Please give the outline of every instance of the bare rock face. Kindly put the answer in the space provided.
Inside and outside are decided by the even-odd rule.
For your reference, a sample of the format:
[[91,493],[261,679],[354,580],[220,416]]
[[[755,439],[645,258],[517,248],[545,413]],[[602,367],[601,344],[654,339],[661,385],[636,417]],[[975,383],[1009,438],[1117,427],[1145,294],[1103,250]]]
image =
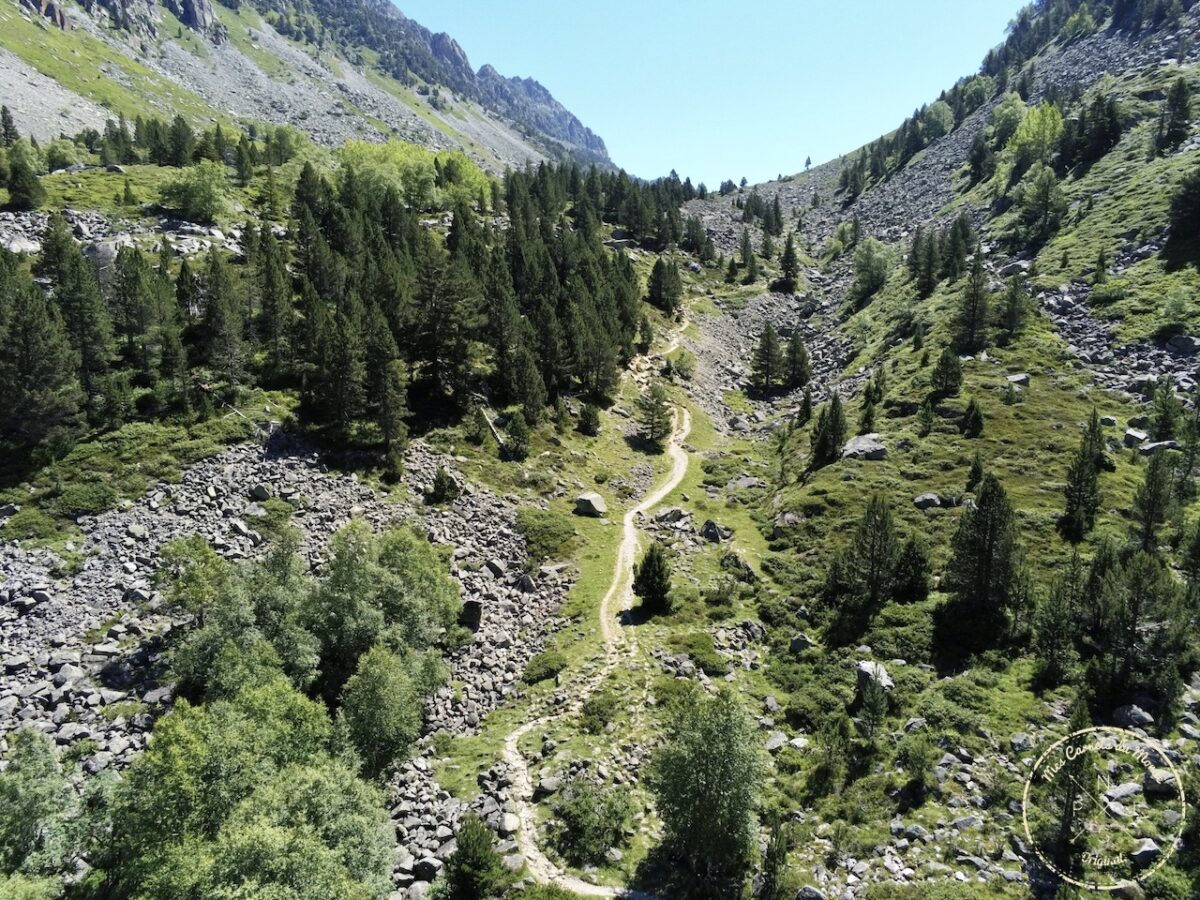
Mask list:
[[175,4],[182,8],[177,15],[183,23],[194,30],[207,33],[211,30],[216,20],[210,0],[174,0]]

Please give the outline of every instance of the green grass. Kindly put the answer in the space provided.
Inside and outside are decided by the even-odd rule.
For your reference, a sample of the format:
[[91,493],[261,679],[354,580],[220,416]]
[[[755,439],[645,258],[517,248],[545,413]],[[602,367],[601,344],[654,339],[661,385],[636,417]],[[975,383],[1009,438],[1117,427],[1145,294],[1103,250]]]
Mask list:
[[229,413],[189,426],[164,422],[134,422],[110,432],[96,434],[80,442],[63,458],[39,470],[25,482],[0,491],[3,502],[17,502],[24,508],[0,529],[0,539],[25,538],[44,543],[72,533],[71,519],[80,514],[94,515],[125,499],[139,499],[153,483],[178,481],[185,467],[220,451],[228,445],[254,436],[253,417],[286,419],[293,401],[281,395],[256,391],[244,398],[241,408],[246,417]]
[[[46,207],[50,209],[95,209],[110,215],[135,219],[141,217],[144,205],[157,203],[163,187],[178,170],[152,165],[125,165],[125,174],[109,172],[103,169],[93,169],[75,173],[64,173],[44,176],[42,182],[47,192]],[[122,199],[126,178],[137,201],[138,206],[125,206]]]

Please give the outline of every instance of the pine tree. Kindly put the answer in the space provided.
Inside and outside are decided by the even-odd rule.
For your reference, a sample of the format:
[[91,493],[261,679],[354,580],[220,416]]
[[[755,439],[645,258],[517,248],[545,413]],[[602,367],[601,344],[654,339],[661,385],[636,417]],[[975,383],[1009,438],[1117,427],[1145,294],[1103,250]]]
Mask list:
[[769,393],[783,381],[785,373],[785,360],[777,333],[771,324],[767,323],[760,334],[760,339],[752,360],[752,385],[761,392]]
[[933,407],[930,401],[927,398],[921,405],[918,411],[917,417],[919,434],[923,437],[928,435],[932,430],[935,420],[935,415]]
[[960,430],[967,438],[977,438],[982,434],[984,426],[984,419],[981,408],[975,398],[971,398],[960,423]]
[[1173,482],[1170,455],[1164,452],[1157,452],[1151,455],[1143,482],[1135,492],[1133,503],[1133,517],[1138,527],[1138,538],[1142,551],[1153,554],[1157,550],[1159,528],[1167,521],[1174,505]]
[[969,279],[957,310],[955,326],[956,342],[959,350],[965,353],[973,353],[987,346],[987,330],[989,310],[989,294],[987,280],[982,261],[982,251],[977,248],[972,265]]
[[252,153],[249,141],[244,134],[239,141],[236,151],[235,166],[239,184],[244,187],[248,185],[253,177],[254,166]]
[[794,235],[789,232],[781,259],[782,289],[787,293],[795,290],[799,272],[799,259],[795,246]]
[[504,455],[509,461],[523,462],[528,456],[532,437],[530,428],[522,412],[518,410],[511,416],[507,426],[507,437],[504,449]]
[[946,348],[941,355],[931,377],[931,387],[935,394],[942,397],[956,395],[961,388],[963,377],[962,365],[960,359],[951,349]]
[[820,410],[810,439],[811,449],[811,464],[814,469],[830,464],[838,458],[846,438],[847,425],[840,395],[834,392],[831,401]]
[[590,403],[584,405],[580,413],[579,421],[577,426],[580,433],[590,436],[595,436],[599,434],[601,425],[599,408],[595,405]]
[[800,406],[797,415],[797,423],[800,427],[806,424],[812,419],[813,411],[813,400],[811,386],[806,385],[804,389]]
[[19,140],[20,135],[11,112],[7,106],[0,106],[0,145],[6,148],[11,147]]
[[1007,341],[1011,342],[1020,332],[1023,328],[1028,315],[1029,307],[1028,295],[1024,279],[1020,277],[1014,277],[1009,283],[1004,295],[1000,315],[1000,326],[1006,334]]
[[528,349],[522,348],[516,352],[515,372],[516,400],[521,404],[524,420],[531,425],[536,425],[541,421],[547,401],[547,392],[533,355]]
[[191,127],[181,115],[177,115],[171,124],[168,139],[167,164],[179,168],[191,165],[195,150],[195,135]]
[[1064,514],[1058,521],[1058,528],[1063,538],[1075,544],[1080,543],[1092,529],[1101,503],[1101,496],[1098,483],[1100,462],[1102,457],[1102,446],[1096,447],[1096,437],[1099,433],[1100,426],[1097,411],[1093,409],[1091,422],[1081,439],[1079,448],[1068,470],[1065,490],[1066,506]]
[[208,254],[204,282],[204,340],[207,361],[223,378],[229,388],[236,390],[244,373],[244,320],[226,261],[214,247]]
[[1160,126],[1160,133],[1157,140],[1157,147],[1160,153],[1175,149],[1187,138],[1190,131],[1191,109],[1191,91],[1186,78],[1180,76],[1172,85],[1168,93],[1164,116]]
[[920,246],[913,249],[917,257],[916,282],[919,299],[926,299],[937,289],[941,267],[940,251],[937,237],[932,229],[922,235],[917,233],[921,240]]
[[863,435],[873,433],[875,429],[876,409],[876,404],[873,395],[868,391],[864,396],[862,407],[860,413],[858,434]]
[[661,257],[656,260],[651,273],[648,289],[648,300],[669,315],[673,315],[678,311],[682,294],[682,284],[677,266],[674,262],[667,262]]
[[892,581],[892,595],[896,601],[909,603],[925,601],[931,589],[929,551],[923,540],[915,535],[907,540],[897,556]]
[[102,382],[112,360],[113,353],[111,320],[93,268],[86,260],[77,246],[72,242],[59,263],[54,296],[73,346],[78,367],[78,380],[90,402],[100,395]]
[[1079,621],[1082,611],[1083,569],[1077,549],[1072,555],[1068,566],[1055,580],[1047,594],[1037,601],[1033,616],[1033,645],[1036,664],[1035,682],[1042,687],[1055,687],[1065,682],[1077,661],[1075,645],[1079,630]]
[[991,473],[985,474],[978,490],[975,508],[965,509],[951,543],[952,557],[943,580],[943,586],[954,598],[945,608],[939,627],[939,643],[944,651],[951,654],[981,650],[1004,638],[1024,598],[1022,581],[1023,573],[1018,543],[1015,513],[1001,483]]
[[45,188],[24,154],[11,153],[9,161],[9,177],[8,182],[9,204],[12,209],[25,211],[37,209],[45,202],[46,196]]
[[1166,441],[1175,439],[1179,421],[1183,412],[1182,405],[1175,391],[1174,386],[1169,377],[1164,375],[1159,380],[1155,386],[1150,419],[1151,430],[1155,441]]
[[660,542],[656,541],[651,544],[634,570],[633,593],[642,600],[642,607],[649,615],[665,615],[670,613],[672,608],[671,593],[671,566],[665,548]]
[[131,245],[119,248],[115,262],[112,290],[112,304],[115,313],[117,333],[124,339],[126,360],[145,366],[143,341],[149,330],[153,299],[151,295],[150,269],[141,251]]
[[494,846],[494,838],[491,830],[476,816],[472,814],[465,818],[456,835],[456,849],[446,862],[441,878],[447,900],[474,900],[478,898],[499,896],[504,893],[512,878],[503,866],[501,858]]
[[795,331],[788,342],[786,358],[786,371],[785,384],[790,389],[795,389],[806,386],[811,379],[811,364],[808,350],[799,331]]
[[78,427],[84,397],[76,379],[77,361],[60,315],[43,291],[23,273],[17,272],[7,277],[0,277],[0,344],[5,350],[0,356],[0,435],[0,443],[27,450],[49,440],[60,445],[68,442]]
[[983,460],[980,452],[976,449],[969,471],[965,489],[969,492],[975,491],[982,479],[985,472]]
[[639,407],[641,423],[641,436],[649,444],[661,450],[664,443],[671,433],[672,425],[671,407],[668,393],[663,383],[655,381],[643,394],[639,401]]

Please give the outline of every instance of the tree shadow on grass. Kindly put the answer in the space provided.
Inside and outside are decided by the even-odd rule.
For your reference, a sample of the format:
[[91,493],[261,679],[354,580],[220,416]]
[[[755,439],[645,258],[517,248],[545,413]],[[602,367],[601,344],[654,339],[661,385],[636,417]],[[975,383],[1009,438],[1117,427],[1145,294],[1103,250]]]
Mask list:
[[742,896],[743,882],[741,878],[715,878],[693,872],[684,862],[673,855],[666,847],[660,845],[653,848],[639,864],[630,883],[631,896],[643,893],[667,900],[730,900]]
[[1200,235],[1186,240],[1174,239],[1169,241],[1161,252],[1161,257],[1167,272],[1177,272],[1189,267],[1200,269]]

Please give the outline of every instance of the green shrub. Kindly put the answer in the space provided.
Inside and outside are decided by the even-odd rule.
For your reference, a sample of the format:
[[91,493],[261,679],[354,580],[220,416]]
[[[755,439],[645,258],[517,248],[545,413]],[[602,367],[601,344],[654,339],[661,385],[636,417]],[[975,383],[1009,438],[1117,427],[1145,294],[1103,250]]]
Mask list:
[[522,679],[528,684],[534,684],[554,677],[567,666],[566,658],[559,651],[545,651],[536,655],[529,661]]
[[614,787],[602,787],[578,777],[564,788],[554,806],[554,811],[558,824],[554,837],[556,847],[568,861],[577,866],[602,864],[609,848],[616,848],[625,842],[625,827],[632,813],[632,804],[626,790]]
[[583,705],[582,710],[581,727],[590,734],[599,734],[614,717],[618,708],[618,699],[615,694],[606,691],[593,694]]
[[517,514],[517,527],[526,540],[528,558],[531,564],[538,565],[548,560],[561,559],[568,555],[576,534],[574,525],[568,516],[558,512],[532,507],[522,507]]
[[431,487],[427,495],[428,501],[432,504],[440,504],[452,501],[460,495],[461,489],[458,483],[445,467],[439,467],[436,473]]
[[669,638],[668,645],[677,652],[685,653],[696,666],[709,676],[723,676],[729,672],[729,661],[717,651],[710,635],[703,632],[694,632],[682,635],[674,635]]
[[871,646],[879,658],[889,659],[902,658],[910,663],[929,662],[933,647],[933,619],[931,607],[927,604],[890,604],[883,609],[874,621],[863,642]]
[[0,532],[0,537],[6,540],[43,540],[53,537],[57,532],[58,528],[53,518],[40,509],[30,507],[24,509],[10,517]]
[[83,483],[68,485],[61,494],[56,503],[58,512],[62,515],[73,518],[96,515],[115,506],[118,498],[115,492],[105,481],[91,481]]
[[1154,872],[1144,883],[1146,900],[1187,900],[1194,897],[1192,881],[1186,874],[1178,869],[1168,865]]
[[653,695],[656,699],[658,706],[668,708],[679,702],[690,702],[696,697],[698,690],[696,683],[690,680],[663,676],[657,676],[654,681],[651,690]]
[[61,896],[61,886],[58,879],[33,877],[19,874],[14,874],[6,877],[0,876],[0,896],[6,900],[54,900]]
[[228,179],[223,165],[209,160],[203,160],[196,165],[183,169],[165,185],[162,191],[162,205],[191,221],[206,223],[213,223],[227,208]]

